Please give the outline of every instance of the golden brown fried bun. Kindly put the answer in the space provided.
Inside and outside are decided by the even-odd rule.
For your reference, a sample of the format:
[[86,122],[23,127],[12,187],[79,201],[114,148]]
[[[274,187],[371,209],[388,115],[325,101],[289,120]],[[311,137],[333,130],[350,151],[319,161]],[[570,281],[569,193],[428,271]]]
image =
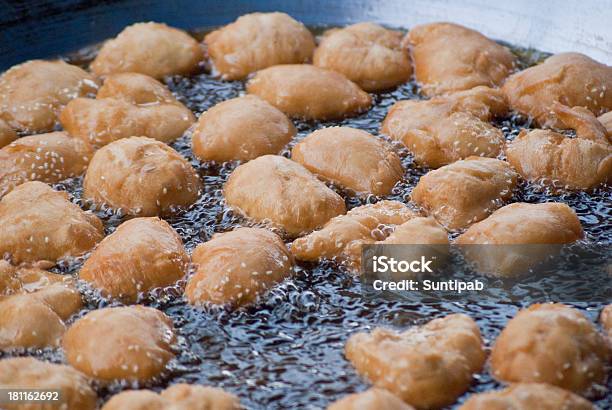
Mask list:
[[159,23],[149,22],[147,23],[137,23],[127,27],[114,38],[105,42],[94,61],[90,64],[90,68],[97,76],[105,76],[111,74],[129,72],[144,74],[159,79],[169,75],[187,75],[197,71],[199,62],[204,58],[203,51],[198,42],[184,31]]
[[498,44],[478,32],[456,24],[448,23],[432,23],[415,26],[406,35],[404,42],[410,51],[415,68],[415,78],[421,84],[423,93],[428,96],[433,96],[471,89],[477,86],[486,86],[493,87],[500,86],[506,78],[515,68],[516,58],[507,48]]
[[188,161],[168,145],[150,138],[142,137],[131,137],[112,142],[96,152],[87,171],[84,181],[84,197],[98,204],[105,204],[116,210],[121,209],[126,215],[145,216],[170,215],[181,209],[185,209],[197,201],[202,185],[197,173]]
[[17,138],[17,134],[8,124],[8,123],[0,118],[0,148],[4,147],[12,142]]
[[343,75],[333,71],[306,64],[295,64],[274,66],[260,71],[247,84],[248,93],[256,95],[273,105],[291,117],[312,120],[326,120],[339,119],[356,115],[369,109],[371,105],[371,97]]
[[425,101],[408,100],[396,102],[389,111],[382,124],[381,132],[403,143],[414,155],[415,161],[420,165],[437,168],[471,156],[496,157],[501,153],[504,143],[504,137],[501,131],[488,122],[494,117],[504,115],[507,110],[505,99],[501,91],[485,87],[477,87],[467,91],[458,92],[454,94]]
[[224,80],[240,80],[246,78],[248,74],[274,65],[307,63],[311,60],[315,44],[313,36],[305,26],[285,13],[275,12],[271,13],[252,13],[241,16],[236,21],[208,34],[204,39],[210,57]]
[[411,199],[444,226],[452,230],[464,228],[485,218],[510,198],[517,183],[517,174],[508,163],[493,158],[475,157],[468,157],[467,159],[458,161],[429,172],[421,178],[411,194]]
[[39,181],[49,183],[56,183],[68,178],[79,176],[84,173],[93,154],[91,147],[80,139],[71,137],[64,132],[54,132],[23,137],[0,149],[0,199],[16,186],[28,181]]
[[375,23],[364,22],[347,26],[341,29],[333,29],[326,32],[314,55],[313,64],[319,67],[333,70],[342,74],[366,91],[373,92],[388,90],[408,81],[412,74],[412,66],[408,52],[402,47],[401,42],[403,35],[400,31],[389,30]]
[[159,310],[142,306],[105,308],[92,311],[74,323],[65,334],[62,343],[67,362],[78,370],[89,376],[105,382],[116,380],[147,381],[159,376],[165,368],[168,361],[175,357],[171,347],[175,340],[174,328],[171,319]]
[[60,118],[61,124],[68,133],[85,141],[98,148],[118,139],[136,136],[145,136],[164,142],[170,142],[181,136],[195,121],[195,117],[188,108],[178,101],[166,87],[156,80],[143,74],[131,73],[122,73],[109,76],[101,87],[96,99],[78,98],[70,102],[61,113]]
[[485,360],[485,351],[478,327],[472,319],[462,314],[452,314],[443,318],[432,320],[423,326],[411,328],[401,333],[389,329],[377,328],[370,333],[358,333],[351,336],[346,343],[345,350],[346,357],[354,366],[359,374],[371,381],[377,387],[387,389],[407,403],[419,408],[436,408],[449,405],[470,386],[473,374],[481,370]]
[[301,164],[310,171],[326,181],[334,183],[360,194],[388,195],[397,182],[403,177],[404,171],[399,157],[388,144],[365,131],[348,127],[330,127],[315,131],[297,144],[292,150],[291,156],[293,160]]
[[140,293],[146,292],[154,288],[168,286],[174,283],[185,275],[189,259],[180,237],[167,222],[156,217],[132,219],[123,223],[97,246],[83,266],[79,274],[80,278],[90,283],[97,289],[107,296],[124,300],[130,302],[136,301]]
[[254,220],[269,222],[273,225],[283,228],[287,234],[293,237],[309,232],[325,224],[329,219],[346,212],[344,200],[300,164],[280,156],[272,155],[265,155],[241,165],[234,170],[228,179],[224,187],[224,196],[228,205],[244,215]]
[[93,76],[76,66],[60,61],[31,60],[13,67],[0,76],[0,116],[11,128],[30,133],[51,132],[57,124],[59,114],[65,105],[74,98],[95,94],[98,86]]
[[582,54],[576,53],[561,53],[550,57],[542,63],[514,74],[508,78],[502,89],[508,99],[510,106],[515,110],[534,118],[540,126],[562,128],[563,124],[556,118],[556,114],[550,111],[555,100],[569,107],[574,107],[578,106],[588,108],[596,117],[612,109],[612,67],[600,63]]
[[566,410],[596,410],[595,406],[587,400],[571,392],[548,384],[540,383],[517,383],[503,390],[486,392],[472,395],[458,410],[502,410],[506,409],[517,410],[557,410],[561,409]]
[[601,384],[605,381],[610,352],[606,339],[600,334],[592,323],[578,310],[561,304],[534,304],[528,308],[520,311],[506,326],[495,342],[490,359],[492,374],[496,379],[506,382],[529,382],[548,383],[587,396],[595,384]]
[[40,263],[51,267],[60,259],[81,255],[92,249],[104,236],[103,224],[94,214],[82,211],[78,206],[70,202],[65,192],[58,192],[42,182],[27,182],[14,189],[0,201],[0,255],[9,255],[14,264],[31,264]]
[[81,373],[69,366],[48,363],[28,357],[0,359],[0,385],[7,389],[35,389],[45,391],[60,391],[61,400],[57,402],[47,402],[43,404],[35,402],[12,404],[3,403],[3,407],[7,410],[95,410],[97,397],[95,392],[91,387],[87,378]]
[[265,101],[255,96],[247,95],[222,102],[216,105],[201,115],[192,135],[192,149],[195,156],[202,161],[213,161],[222,162],[234,160],[247,161],[268,154],[278,154],[283,148],[296,134],[296,129],[290,120],[279,110]]
[[383,409],[388,410],[414,410],[413,407],[405,403],[398,397],[386,390],[374,387],[360,393],[351,394],[346,396],[341,399],[336,401],[327,407],[327,410],[379,410]]
[[214,235],[211,240],[197,246],[192,255],[192,262],[197,265],[196,273],[189,278],[185,292],[188,301],[192,304],[207,304],[228,305],[234,307],[238,307],[256,302],[259,296],[267,290],[292,274],[293,259],[280,237],[266,229],[258,228],[239,228],[233,231]]

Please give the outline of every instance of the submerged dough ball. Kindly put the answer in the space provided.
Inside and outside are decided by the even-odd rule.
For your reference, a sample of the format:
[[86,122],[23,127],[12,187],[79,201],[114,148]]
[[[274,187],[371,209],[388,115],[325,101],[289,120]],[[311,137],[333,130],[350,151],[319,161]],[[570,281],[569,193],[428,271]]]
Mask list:
[[452,314],[442,318],[433,320],[422,326],[412,328],[400,333],[393,330],[377,328],[370,333],[358,333],[351,336],[346,343],[345,352],[347,358],[355,367],[358,373],[369,380],[377,387],[386,389],[399,397],[405,402],[419,408],[437,408],[452,404],[471,385],[473,374],[481,370],[485,360],[485,353],[477,324],[468,316],[461,314]]
[[332,127],[318,130],[310,134],[293,148],[291,155],[292,159],[323,179],[336,184],[360,194],[388,195],[397,182],[403,177],[404,171],[399,156],[383,141],[362,130],[346,127]]
[[0,148],[4,147],[12,142],[17,138],[17,134],[8,124],[8,123],[0,118]]
[[440,95],[470,89],[477,86],[485,86],[494,87],[499,86],[514,69],[516,64],[516,58],[511,51],[476,31],[456,24],[448,23],[432,23],[415,26],[406,35],[405,42],[410,50],[415,68],[415,78],[422,86],[422,92],[428,96]]
[[247,84],[248,93],[256,95],[273,105],[289,116],[309,120],[330,120],[353,116],[368,110],[371,105],[371,97],[343,75],[333,71],[306,64],[296,64],[275,66],[259,71]]
[[68,178],[77,177],[84,173],[93,154],[91,147],[86,143],[63,132],[54,132],[50,133],[23,137],[0,149],[0,199],[16,186],[28,181],[39,181],[49,183],[56,183]]
[[199,119],[192,136],[192,149],[195,156],[202,161],[213,161],[222,162],[234,160],[247,161],[268,154],[278,154],[296,134],[296,129],[290,120],[279,110],[265,101],[255,96],[248,95],[221,102],[202,114]]
[[272,13],[252,13],[241,16],[236,21],[210,33],[204,39],[210,57],[223,78],[229,80],[240,80],[246,78],[248,74],[274,65],[307,63],[311,59],[315,45],[314,37],[305,26],[285,13],[274,12]]
[[607,342],[590,321],[578,310],[561,304],[535,304],[521,311],[509,322],[496,340],[492,350],[490,361],[493,377],[505,382],[535,382],[548,383],[586,396],[596,384],[604,384],[610,353]]
[[203,51],[197,41],[184,31],[159,23],[150,22],[146,23],[137,23],[127,27],[113,39],[106,41],[89,68],[97,75],[102,76],[117,73],[131,72],[144,74],[159,79],[169,75],[187,75],[197,71],[199,62],[203,60]]
[[140,293],[149,291],[154,288],[168,286],[174,283],[185,275],[189,259],[180,237],[167,222],[155,217],[148,218],[135,218],[122,223],[117,230],[107,237],[97,246],[83,266],[79,274],[80,278],[88,282],[108,296],[132,302],[136,300]]
[[421,165],[436,168],[470,156],[495,157],[501,153],[505,140],[502,132],[488,122],[495,117],[504,115],[507,110],[506,100],[500,91],[486,87],[477,87],[467,91],[458,92],[449,96],[439,97],[424,101],[410,100],[400,101],[394,104],[383,121],[381,132],[403,143],[414,155],[414,161]]
[[408,81],[412,74],[412,65],[407,51],[402,47],[401,42],[403,34],[399,31],[389,30],[377,24],[366,22],[351,25],[341,29],[333,29],[326,33],[314,54],[313,65],[333,70],[342,74],[368,92],[385,91]]
[[483,219],[510,199],[517,182],[517,174],[508,163],[493,158],[469,157],[465,160],[461,160],[429,172],[421,178],[411,194],[411,199],[444,226],[452,230],[464,228]]
[[126,307],[105,308],[92,311],[74,323],[63,336],[63,347],[67,362],[76,369],[91,377],[107,382],[115,380],[126,380],[142,382],[150,380],[160,375],[164,370],[167,363],[175,357],[170,346],[176,341],[172,320],[160,311],[153,308],[141,306]]
[[185,293],[190,304],[203,304],[207,303],[237,307],[254,303],[262,293],[291,275],[293,259],[279,236],[265,229],[257,228],[239,228],[233,231],[214,235],[210,241],[197,246],[192,255],[192,262],[198,266],[196,272],[188,281]]
[[14,404],[3,403],[3,409],[12,410],[95,410],[97,397],[95,392],[91,387],[87,378],[81,373],[69,366],[48,363],[29,357],[19,357],[0,360],[0,385],[6,389],[35,389],[45,391],[52,391],[59,390],[62,401],[54,402],[48,402],[43,405],[35,402]]
[[587,400],[566,390],[548,384],[540,383],[517,383],[503,390],[486,392],[472,395],[458,410],[482,410],[501,409],[524,410],[557,410],[561,409],[566,410],[596,410],[595,406]]
[[60,61],[32,60],[13,67],[0,76],[0,117],[11,127],[24,132],[33,133],[51,132],[57,124],[58,116],[64,106],[72,99],[95,93],[98,87],[97,83],[89,73],[76,66]]
[[597,116],[612,110],[612,67],[597,62],[582,54],[576,53],[561,53],[550,57],[542,63],[519,72],[509,77],[502,88],[508,99],[510,106],[515,110],[534,118],[539,125],[558,128],[562,128],[563,124],[556,118],[556,114],[550,111],[555,100],[569,107],[574,107],[578,106],[587,108]]
[[360,393],[357,393],[346,396],[341,399],[336,401],[326,408],[328,410],[383,410],[414,410],[413,407],[405,403],[398,397],[386,390],[374,387]]
[[116,140],[136,136],[145,136],[164,142],[170,142],[181,136],[195,121],[194,115],[183,104],[179,102],[165,86],[153,78],[138,73],[123,73],[109,76],[105,81],[98,94],[96,99],[78,98],[70,102],[62,112],[60,118],[61,124],[68,133],[85,141],[98,148]]
[[53,264],[60,259],[68,257],[79,256],[91,250],[104,236],[104,231],[102,223],[94,214],[82,210],[76,205],[70,202],[66,193],[54,191],[51,187],[41,182],[27,182],[14,189],[0,201],[0,255],[9,255],[14,264],[26,263],[31,264],[36,263]]
[[84,179],[84,197],[98,204],[105,204],[116,210],[121,209],[126,215],[143,216],[169,215],[181,209],[185,209],[197,201],[202,185],[196,172],[188,161],[168,145],[150,138],[142,137],[131,137],[112,142],[96,152],[91,162]]
[[288,235],[295,237],[313,230],[321,226],[333,217],[346,212],[344,200],[337,194],[320,181],[300,164],[280,156],[270,155],[265,155],[241,165],[234,170],[228,179],[224,187],[224,194],[227,204],[242,214],[257,221],[265,221],[284,229]]

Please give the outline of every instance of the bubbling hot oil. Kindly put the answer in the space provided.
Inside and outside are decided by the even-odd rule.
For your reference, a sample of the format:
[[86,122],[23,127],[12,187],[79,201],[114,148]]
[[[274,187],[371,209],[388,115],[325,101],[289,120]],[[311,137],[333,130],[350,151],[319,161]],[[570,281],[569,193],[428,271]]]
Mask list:
[[[171,362],[168,372],[159,379],[145,385],[137,386],[122,382],[97,387],[102,402],[125,388],[148,387],[159,391],[173,383],[195,383],[221,387],[238,395],[248,409],[324,408],[332,401],[368,387],[343,356],[344,343],[351,333],[381,325],[403,328],[451,313],[466,313],[477,321],[489,347],[506,323],[522,307],[529,304],[529,291],[543,284],[533,281],[524,285],[518,297],[500,291],[499,298],[482,300],[476,296],[450,301],[431,297],[414,301],[363,298],[359,280],[331,260],[316,264],[299,264],[295,277],[272,289],[258,305],[234,312],[218,308],[197,308],[189,306],[181,296],[185,281],[164,289],[157,289],[142,297],[141,303],[160,309],[172,318],[179,335],[176,347],[177,358]],[[204,183],[203,193],[196,204],[187,211],[168,220],[181,237],[189,251],[215,234],[247,223],[223,206],[222,186],[237,163],[201,164],[192,155],[188,133],[170,145],[192,162]],[[609,187],[592,193],[551,192],[538,184],[522,183],[512,201],[533,202],[564,201],[578,213],[587,235],[587,240],[610,244],[612,239],[610,208],[611,193]],[[179,99],[197,114],[222,101],[244,94],[244,82],[222,82],[206,72],[192,77],[174,77],[167,79],[166,83]],[[411,81],[393,91],[374,96],[374,104],[371,110],[357,117],[333,122],[313,122],[295,121],[299,135],[282,154],[288,157],[291,146],[315,129],[341,125],[354,127],[376,134],[388,109],[398,100],[420,98],[417,85]],[[408,203],[411,190],[427,170],[416,166],[408,152],[396,144],[406,170],[405,177],[387,198]],[[519,116],[512,116],[495,122],[509,141],[530,124]],[[105,299],[84,285],[82,289],[88,307],[76,316],[81,317],[89,310],[119,304]],[[11,355],[32,355],[55,362],[63,362],[62,349],[45,349],[34,351],[0,352],[0,357]],[[71,193],[74,202],[86,209],[91,205],[82,200],[82,178],[74,178],[55,186]],[[470,391],[460,398],[461,403],[469,394],[500,388],[486,370],[477,376]],[[122,220],[121,215],[107,208],[95,211],[103,219],[107,234],[112,233]],[[547,56],[537,51],[511,47],[521,59],[521,68],[532,65]],[[71,62],[86,66],[98,50],[94,46],[70,57]],[[76,275],[85,257],[58,265],[56,271]],[[575,304],[595,322],[602,305],[598,303]],[[587,291],[593,284],[568,271],[570,285]],[[379,200],[371,196],[363,198],[346,198],[348,208]],[[612,408],[612,395],[608,394],[595,403],[602,408]],[[202,39],[203,30],[194,35]]]

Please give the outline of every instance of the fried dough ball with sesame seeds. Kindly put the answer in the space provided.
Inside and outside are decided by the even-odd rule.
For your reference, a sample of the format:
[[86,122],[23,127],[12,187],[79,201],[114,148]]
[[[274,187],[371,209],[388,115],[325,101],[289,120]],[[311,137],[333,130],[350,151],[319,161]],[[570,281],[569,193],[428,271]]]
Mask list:
[[458,92],[454,94],[425,101],[405,100],[394,104],[383,121],[381,132],[403,143],[414,155],[415,162],[421,165],[436,168],[471,156],[496,157],[501,153],[504,143],[504,136],[500,130],[487,122],[494,117],[504,115],[508,109],[503,95],[500,91],[486,87],[477,87],[467,91]]
[[473,374],[481,370],[486,357],[478,325],[469,317],[462,314],[452,314],[442,318],[433,320],[422,326],[414,327],[400,333],[390,329],[378,328],[369,333],[356,333],[349,338],[345,347],[345,355],[360,375],[370,380],[376,387],[387,389],[407,403],[419,408],[436,408],[450,405],[470,386]]
[[99,150],[94,155],[84,179],[84,197],[98,204],[105,204],[128,215],[141,216],[169,215],[181,209],[185,209],[197,201],[202,185],[197,173],[188,161],[168,145],[150,138],[142,137],[131,137],[112,142]]
[[171,347],[176,340],[174,329],[171,319],[160,311],[153,308],[137,305],[138,306],[106,308],[91,311],[72,325],[65,334],[62,343],[67,362],[76,369],[89,376],[104,382],[119,380],[125,380],[142,382],[151,380],[161,374],[170,360],[175,357]]
[[536,409],[543,410],[556,410],[560,409],[569,410],[596,410],[597,408],[587,400],[569,391],[544,383],[516,383],[505,389],[497,391],[491,391],[472,395],[458,410],[488,410],[497,409],[530,410]]
[[398,397],[386,390],[374,387],[360,393],[351,394],[346,396],[341,399],[336,401],[327,407],[327,410],[379,410],[383,409],[388,410],[414,410],[413,407],[405,403]]
[[84,173],[93,154],[91,147],[86,143],[63,132],[54,132],[23,137],[0,149],[0,199],[16,186],[28,181],[39,181],[49,183],[56,183],[68,178],[79,176]]
[[274,66],[260,71],[247,83],[247,92],[256,95],[265,100],[291,117],[309,120],[331,120],[354,116],[368,110],[371,105],[371,97],[343,75],[333,71],[306,64],[295,64]]
[[282,229],[290,236],[295,237],[318,228],[334,217],[346,212],[344,200],[301,165],[284,157],[275,155],[265,155],[241,165],[232,172],[224,187],[224,195],[227,205],[244,215],[256,221],[267,222]]
[[464,90],[468,90],[477,86],[486,86],[493,87],[500,86],[509,74],[514,70],[516,63],[516,58],[509,49],[497,43],[474,30],[453,23],[431,23],[415,26],[409,31],[404,40],[404,44],[410,50],[415,69],[416,80],[421,84],[423,93],[428,96],[440,95]]
[[240,80],[245,78],[251,73],[274,65],[307,63],[311,60],[315,45],[314,37],[305,26],[285,13],[274,12],[272,13],[252,13],[241,16],[236,21],[206,35],[203,42],[207,45],[208,53],[213,62],[216,69],[220,72],[223,79],[230,80]]
[[383,141],[364,131],[348,127],[330,127],[315,131],[302,140],[292,149],[291,156],[293,160],[301,164],[310,171],[326,181],[334,183],[362,195],[371,193],[378,196],[389,195],[395,184],[403,178],[404,171],[399,156]]
[[600,321],[604,329],[607,333],[609,338],[612,342],[612,304],[610,304],[605,307],[602,311],[600,317]]
[[610,357],[610,350],[607,342],[594,326],[580,311],[562,304],[536,304],[522,310],[509,322],[496,340],[490,357],[491,373],[496,379],[507,382],[529,382],[548,383],[582,395],[588,395],[595,385],[604,383],[607,375],[607,367]]
[[485,218],[510,198],[517,183],[517,174],[508,163],[493,158],[469,157],[467,159],[458,161],[429,172],[421,178],[411,194],[411,199],[423,208],[440,223],[448,229],[454,230],[464,228]]
[[234,160],[247,161],[268,154],[278,154],[296,134],[296,129],[290,120],[279,110],[265,101],[255,96],[248,95],[221,102],[202,114],[199,119],[192,136],[192,149],[195,156],[202,161],[213,161],[222,162]]
[[89,67],[97,76],[106,76],[112,74],[130,72],[144,74],[159,79],[169,75],[187,75],[197,71],[198,65],[204,58],[203,50],[197,41],[184,31],[160,23],[149,22],[133,24],[127,27],[114,38],[105,42],[98,54]]
[[0,118],[0,148],[4,147],[14,141],[17,137],[17,133],[8,125],[6,121],[5,121]]
[[6,389],[33,389],[45,391],[59,391],[61,399],[56,402],[5,403],[1,406],[7,410],[96,410],[97,395],[91,387],[87,378],[80,372],[69,366],[50,363],[27,357],[0,359],[0,385]]
[[547,58],[544,62],[514,74],[508,78],[502,88],[512,109],[534,118],[539,125],[545,127],[564,128],[551,108],[554,102],[558,102],[569,107],[579,106],[589,109],[596,117],[612,110],[612,67],[599,63],[583,54],[575,53],[561,53]]
[[412,66],[408,52],[401,46],[402,32],[386,29],[380,25],[368,22],[364,22],[347,26],[341,29],[333,29],[325,33],[321,42],[314,52],[313,65],[333,70],[342,74],[366,91],[375,92],[391,89],[408,81],[412,74]]
[[41,182],[34,181],[25,183],[15,188],[0,201],[0,255],[8,255],[14,264],[36,264],[40,267],[51,267],[60,259],[82,255],[92,249],[104,236],[103,223],[93,214],[82,210],[76,205],[70,202],[66,193],[55,191],[47,185]]
[[117,230],[103,240],[94,250],[79,272],[79,277],[101,291],[104,295],[130,302],[134,302],[142,292],[146,292],[154,288],[168,286],[176,282],[186,274],[189,257],[184,248],[181,238],[167,222],[155,217],[135,218],[122,223]]
[[214,235],[210,241],[198,245],[192,255],[192,262],[197,265],[197,271],[188,281],[185,293],[190,304],[205,304],[228,305],[234,307],[238,307],[254,303],[262,293],[291,275],[292,271],[293,259],[280,237],[266,229],[256,228],[239,228],[233,231]]
[[0,76],[0,117],[12,128],[21,131],[31,133],[51,132],[57,124],[59,114],[65,105],[72,99],[93,94],[97,91],[98,86],[93,76],[76,66],[60,61],[31,60],[22,64],[14,66]]
[[153,78],[138,73],[121,73],[107,77],[96,98],[78,98],[72,101],[65,107],[60,116],[61,125],[69,134],[85,141],[98,148],[117,140],[134,136],[145,136],[164,142],[170,142],[181,136],[195,121],[193,113],[175,98],[165,86]]

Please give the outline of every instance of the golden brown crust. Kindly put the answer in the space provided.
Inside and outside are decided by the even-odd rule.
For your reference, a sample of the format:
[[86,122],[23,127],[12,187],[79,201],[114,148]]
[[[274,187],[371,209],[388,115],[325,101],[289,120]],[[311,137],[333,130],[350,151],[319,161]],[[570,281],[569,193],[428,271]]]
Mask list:
[[374,387],[362,392],[348,395],[339,400],[336,401],[327,407],[327,410],[379,410],[383,409],[388,410],[414,410],[413,407],[405,403],[398,397],[386,390]]
[[602,325],[602,326],[607,333],[609,339],[612,344],[612,304],[608,304],[602,311],[600,317],[600,321]]
[[0,148],[4,147],[14,141],[17,137],[17,133],[9,126],[7,122],[0,118]]

